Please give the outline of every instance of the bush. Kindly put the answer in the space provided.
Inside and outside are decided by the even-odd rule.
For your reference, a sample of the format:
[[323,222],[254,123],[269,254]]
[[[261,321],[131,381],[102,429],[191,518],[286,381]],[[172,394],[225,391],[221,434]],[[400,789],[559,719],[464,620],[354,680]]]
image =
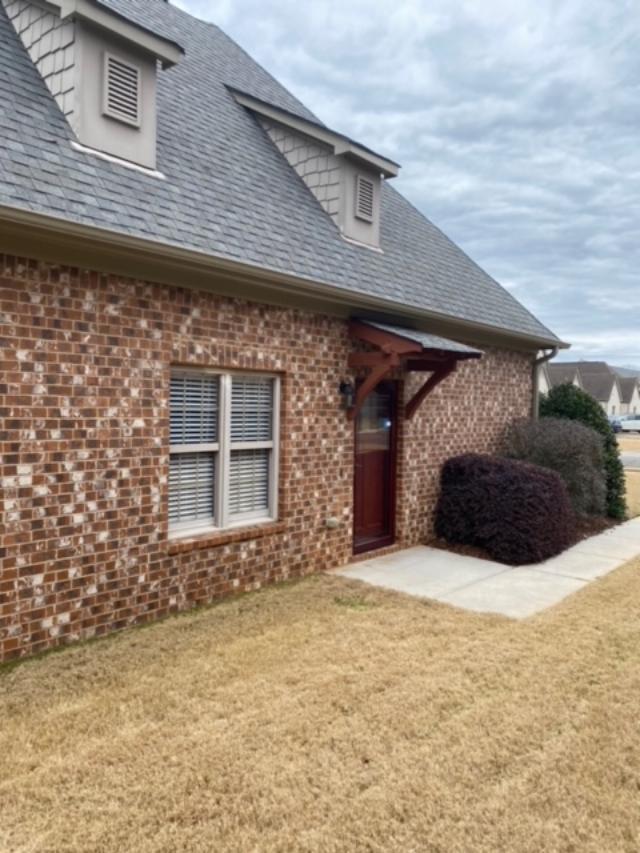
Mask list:
[[581,515],[604,515],[606,511],[606,488],[604,464],[603,439],[597,432],[577,421],[555,418],[543,418],[539,420],[525,420],[513,423],[505,435],[503,450],[504,456],[532,463],[557,472],[565,482],[575,512]]
[[599,433],[604,438],[604,463],[606,479],[606,498],[607,514],[614,519],[623,519],[626,514],[625,487],[625,476],[615,435],[606,415],[598,402],[586,392],[570,384],[563,384],[552,389],[547,396],[543,395],[540,404],[540,416],[576,420]]
[[575,535],[575,518],[566,486],[557,473],[520,461],[484,455],[469,454],[449,459],[442,468],[441,491],[436,510],[436,534],[453,544],[470,545],[484,548],[492,558],[511,565],[536,563],[558,554],[571,544]]

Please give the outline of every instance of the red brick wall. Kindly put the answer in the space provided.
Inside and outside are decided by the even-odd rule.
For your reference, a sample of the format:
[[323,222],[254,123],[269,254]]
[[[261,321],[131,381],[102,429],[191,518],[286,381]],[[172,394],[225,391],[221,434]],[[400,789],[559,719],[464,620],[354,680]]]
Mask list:
[[[0,533],[0,660],[38,651],[74,639],[96,636],[238,591],[256,589],[263,583],[302,575],[344,563],[351,558],[353,429],[340,406],[338,384],[346,376],[349,345],[345,323],[335,318],[221,298],[208,294],[0,256],[0,383],[2,518]],[[168,388],[171,363],[276,371],[282,375],[280,520],[275,524],[195,542],[167,542]],[[491,449],[508,419],[527,413],[530,399],[530,357],[495,350],[479,363],[467,364],[431,396],[413,422],[401,426],[400,495],[398,507],[398,538],[402,544],[415,544],[429,535],[439,464],[455,451]],[[324,526],[329,515],[343,522],[333,531]]]

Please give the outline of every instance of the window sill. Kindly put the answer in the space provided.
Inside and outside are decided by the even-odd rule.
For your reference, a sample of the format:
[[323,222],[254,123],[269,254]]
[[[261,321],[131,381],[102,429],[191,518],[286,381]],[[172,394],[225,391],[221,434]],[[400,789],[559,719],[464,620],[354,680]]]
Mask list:
[[193,535],[167,541],[167,548],[169,555],[181,554],[201,549],[212,548],[244,541],[262,538],[266,536],[285,532],[286,526],[283,521],[270,521],[238,528]]

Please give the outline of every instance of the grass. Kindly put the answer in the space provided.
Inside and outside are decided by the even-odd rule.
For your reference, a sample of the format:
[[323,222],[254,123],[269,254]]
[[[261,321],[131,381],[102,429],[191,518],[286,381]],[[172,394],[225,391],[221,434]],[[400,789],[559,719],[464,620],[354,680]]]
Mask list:
[[629,564],[547,612],[524,622],[473,614],[372,589],[334,577],[319,577],[226,602],[220,606],[0,671],[0,848],[1,852],[204,851],[270,853],[274,851],[475,853],[479,851],[638,851],[640,847],[640,619],[640,563]]
[[617,433],[616,437],[619,449],[622,451],[640,452],[640,435],[636,434]]
[[626,490],[627,510],[629,517],[633,518],[640,515],[640,471],[630,470],[626,470],[625,474],[626,486]]

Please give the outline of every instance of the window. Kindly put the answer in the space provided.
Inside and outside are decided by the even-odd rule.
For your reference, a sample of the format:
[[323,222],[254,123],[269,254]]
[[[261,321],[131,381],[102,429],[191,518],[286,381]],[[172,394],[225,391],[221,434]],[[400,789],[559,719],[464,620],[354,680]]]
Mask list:
[[369,222],[373,222],[374,214],[374,184],[372,180],[362,175],[356,175],[355,217]]
[[263,375],[222,374],[206,371],[175,369],[171,375],[170,407],[169,527],[173,535],[187,535],[211,529],[222,529],[242,524],[275,519],[277,514],[277,472],[279,396],[279,379]]
[[104,82],[104,100],[103,111],[105,115],[139,128],[141,121],[141,75],[140,68],[117,58],[109,53],[105,53]]

